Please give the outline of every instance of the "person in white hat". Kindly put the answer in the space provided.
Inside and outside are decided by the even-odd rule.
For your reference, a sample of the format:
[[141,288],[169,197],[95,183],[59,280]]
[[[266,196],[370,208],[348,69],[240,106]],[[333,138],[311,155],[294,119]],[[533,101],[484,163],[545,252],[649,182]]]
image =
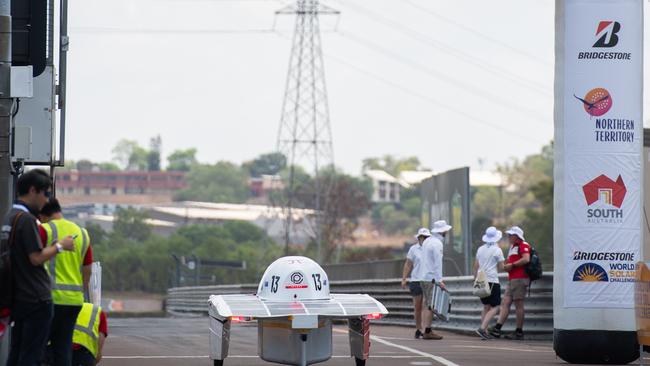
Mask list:
[[427,228],[420,228],[415,236],[417,242],[410,247],[406,259],[404,263],[402,280],[401,285],[404,290],[407,285],[407,278],[410,273],[410,281],[408,281],[408,288],[413,300],[414,308],[414,314],[416,327],[415,338],[418,339],[422,337],[424,328],[422,326],[422,290],[420,283],[424,278],[422,262],[422,255],[423,253],[422,244],[431,234]]
[[423,324],[426,329],[422,339],[443,339],[441,335],[434,333],[431,329],[431,325],[433,317],[433,313],[431,309],[432,303],[433,288],[434,284],[438,284],[441,288],[446,289],[443,279],[443,243],[447,234],[452,228],[444,219],[434,222],[430,237],[423,242],[423,261],[424,279],[421,283],[425,305],[423,312]]
[[474,276],[476,277],[479,270],[484,271],[491,290],[490,295],[480,299],[484,306],[481,318],[481,323],[476,333],[484,339],[489,339],[490,337],[487,332],[487,327],[490,321],[496,314],[501,303],[501,289],[498,276],[498,270],[503,270],[505,258],[502,249],[497,245],[502,237],[502,232],[498,230],[493,226],[489,226],[486,230],[482,238],[484,244],[478,248],[474,265]]
[[524,302],[526,291],[530,283],[530,279],[525,269],[530,260],[531,246],[525,241],[524,232],[519,226],[512,226],[506,233],[511,244],[504,270],[508,273],[509,281],[499,313],[499,319],[494,327],[489,328],[489,334],[495,337],[499,338],[502,334],[501,328],[507,319],[510,311],[510,306],[514,301],[516,310],[516,330],[514,334],[511,338],[518,340],[523,340],[524,336],[523,332],[524,314]]

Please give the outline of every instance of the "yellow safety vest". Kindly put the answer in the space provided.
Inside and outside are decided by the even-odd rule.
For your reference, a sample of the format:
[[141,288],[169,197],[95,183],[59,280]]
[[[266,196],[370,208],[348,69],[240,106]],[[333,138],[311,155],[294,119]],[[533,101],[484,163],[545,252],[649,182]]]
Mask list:
[[81,228],[73,222],[63,219],[56,219],[42,225],[47,234],[47,246],[52,245],[53,242],[69,236],[78,235],[74,240],[75,244],[75,251],[64,251],[51,258],[46,266],[48,272],[51,280],[52,288],[52,296],[54,304],[61,305],[82,305],[84,302],[84,294],[82,270],[84,258],[88,249],[89,243],[89,237],[87,231]]
[[102,307],[94,305],[91,303],[84,303],[81,310],[78,315],[77,322],[74,329],[73,336],[73,343],[83,346],[96,358],[97,357],[99,342],[99,328],[101,308]]

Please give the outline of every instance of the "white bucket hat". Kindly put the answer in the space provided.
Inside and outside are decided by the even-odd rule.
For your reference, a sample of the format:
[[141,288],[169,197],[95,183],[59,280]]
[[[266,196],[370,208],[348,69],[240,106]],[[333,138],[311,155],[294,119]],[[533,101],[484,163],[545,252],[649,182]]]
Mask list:
[[502,237],[502,233],[501,231],[496,229],[494,226],[491,226],[486,229],[485,233],[482,238],[482,240],[486,243],[496,243],[500,241]]
[[525,241],[524,235],[524,231],[519,227],[518,226],[514,226],[512,227],[506,231],[506,234],[511,235],[515,235],[519,237],[522,241]]
[[431,236],[429,229],[425,228],[420,228],[415,236],[416,239],[420,237],[420,236],[429,237]]
[[432,233],[444,233],[452,229],[452,226],[448,225],[446,221],[444,220],[440,220],[435,222],[434,221],[433,227],[431,230]]

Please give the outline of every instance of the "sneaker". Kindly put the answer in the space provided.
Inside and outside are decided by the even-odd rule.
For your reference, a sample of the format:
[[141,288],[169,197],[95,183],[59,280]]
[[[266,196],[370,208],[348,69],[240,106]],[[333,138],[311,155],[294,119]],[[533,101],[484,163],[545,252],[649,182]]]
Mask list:
[[489,334],[490,335],[495,338],[500,338],[502,334],[502,331],[494,326],[490,326],[487,331]]
[[418,328],[415,333],[414,339],[418,339],[422,338],[423,334]]
[[516,332],[509,334],[505,335],[504,339],[505,338],[511,340],[523,340],[524,338],[524,333],[522,332]]
[[480,328],[475,331],[483,340],[488,340],[492,338],[487,332],[487,331]]
[[423,339],[432,340],[439,340],[443,339],[443,336],[440,335],[431,331],[433,332],[428,333],[424,333],[422,337]]

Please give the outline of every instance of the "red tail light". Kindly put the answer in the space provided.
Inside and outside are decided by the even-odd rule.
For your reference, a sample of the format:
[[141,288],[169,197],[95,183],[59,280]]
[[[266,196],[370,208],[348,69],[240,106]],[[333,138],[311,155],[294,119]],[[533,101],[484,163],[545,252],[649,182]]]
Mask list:
[[383,317],[383,315],[379,313],[374,313],[366,315],[366,319],[372,320],[379,319]]

